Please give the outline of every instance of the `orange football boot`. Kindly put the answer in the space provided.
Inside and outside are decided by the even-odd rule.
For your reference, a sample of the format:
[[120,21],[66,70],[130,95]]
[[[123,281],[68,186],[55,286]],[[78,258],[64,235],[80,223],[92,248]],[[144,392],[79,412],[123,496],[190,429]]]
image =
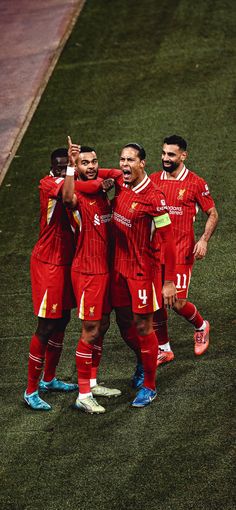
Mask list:
[[194,351],[195,355],[199,356],[201,355],[208,349],[209,345],[209,337],[210,325],[208,321],[204,321],[206,322],[206,326],[204,330],[200,331],[195,331],[194,336]]
[[174,353],[171,351],[165,351],[160,348],[158,349],[157,366],[157,367],[161,365],[162,364],[170,362],[174,359]]

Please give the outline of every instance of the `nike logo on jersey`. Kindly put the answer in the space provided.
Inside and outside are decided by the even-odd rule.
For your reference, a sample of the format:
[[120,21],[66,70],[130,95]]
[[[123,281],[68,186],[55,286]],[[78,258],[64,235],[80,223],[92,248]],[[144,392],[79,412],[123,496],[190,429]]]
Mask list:
[[143,305],[138,305],[138,308],[141,309],[149,305],[145,304]]
[[97,202],[95,201],[91,201],[93,202],[89,202],[89,205],[93,205]]

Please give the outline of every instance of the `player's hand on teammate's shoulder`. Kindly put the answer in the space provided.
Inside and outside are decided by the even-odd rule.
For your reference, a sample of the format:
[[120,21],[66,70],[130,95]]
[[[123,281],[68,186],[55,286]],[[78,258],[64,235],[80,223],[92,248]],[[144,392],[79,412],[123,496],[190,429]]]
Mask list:
[[206,256],[207,250],[207,242],[205,239],[201,238],[200,238],[198,242],[195,245],[193,250],[194,258],[197,260],[202,260]]
[[162,289],[162,293],[164,302],[164,306],[167,307],[172,308],[174,305],[176,301],[177,292],[176,291],[176,287],[173,281],[165,281]]
[[101,185],[104,192],[105,191],[109,191],[114,186],[115,180],[113,178],[109,178],[104,180],[103,180]]
[[80,152],[80,145],[72,143],[71,137],[69,135],[68,138],[68,153],[69,165],[71,166],[75,166],[76,162],[76,158],[77,158]]

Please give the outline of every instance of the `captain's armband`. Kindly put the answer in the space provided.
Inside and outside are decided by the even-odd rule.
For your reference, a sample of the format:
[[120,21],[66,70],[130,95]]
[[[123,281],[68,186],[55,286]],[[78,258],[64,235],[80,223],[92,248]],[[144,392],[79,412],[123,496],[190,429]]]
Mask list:
[[165,214],[158,216],[154,217],[153,220],[156,228],[160,228],[168,225],[171,224],[171,221],[168,213],[165,213]]

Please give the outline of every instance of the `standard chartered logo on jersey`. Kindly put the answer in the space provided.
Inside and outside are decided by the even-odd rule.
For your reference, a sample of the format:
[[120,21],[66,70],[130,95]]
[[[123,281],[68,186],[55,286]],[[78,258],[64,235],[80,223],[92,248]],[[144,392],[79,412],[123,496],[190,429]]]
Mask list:
[[112,213],[114,214],[114,220],[130,228],[132,227],[132,223],[131,220],[123,216],[116,212]]
[[94,216],[94,222],[93,220],[94,225],[100,225],[104,223],[110,222],[111,220],[111,216],[110,212],[109,214],[102,215],[100,216],[96,213]]
[[183,215],[183,211],[182,206],[167,206],[169,214],[172,215]]

